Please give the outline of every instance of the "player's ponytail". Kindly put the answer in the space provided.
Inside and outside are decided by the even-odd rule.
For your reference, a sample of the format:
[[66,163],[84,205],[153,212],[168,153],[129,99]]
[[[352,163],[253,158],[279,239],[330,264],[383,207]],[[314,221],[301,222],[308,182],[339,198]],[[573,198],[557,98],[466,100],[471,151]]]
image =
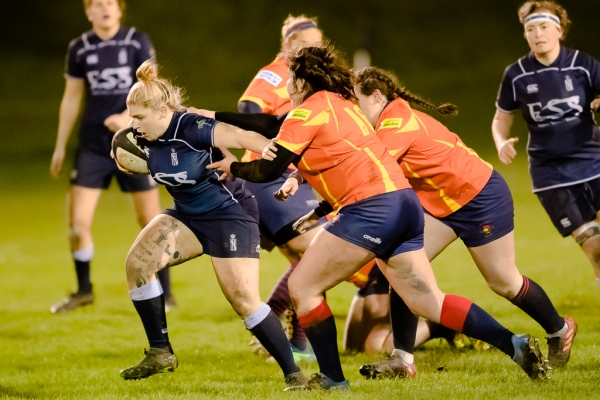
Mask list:
[[167,80],[160,78],[158,74],[158,66],[151,60],[147,60],[136,70],[136,77],[138,81],[132,87],[127,98],[127,104],[134,104],[149,108],[156,110],[165,104],[171,110],[180,112],[186,110],[182,104],[184,95],[182,89],[173,85]]
[[[312,94],[324,90],[338,94],[345,99],[358,102],[353,90],[354,80],[354,76],[343,57],[331,46],[313,46],[302,48],[288,57],[287,61],[290,69],[293,74],[293,86],[300,95],[301,102]],[[301,91],[297,88],[297,79],[303,79],[305,84]]]
[[407,101],[412,105],[416,105],[426,109],[432,110],[444,115],[455,116],[458,112],[458,107],[450,103],[445,103],[437,106],[417,95],[411,93],[404,88],[399,82],[397,77],[391,72],[375,67],[367,67],[357,72],[356,76],[357,84],[361,93],[369,97],[377,89],[390,101],[401,98]]

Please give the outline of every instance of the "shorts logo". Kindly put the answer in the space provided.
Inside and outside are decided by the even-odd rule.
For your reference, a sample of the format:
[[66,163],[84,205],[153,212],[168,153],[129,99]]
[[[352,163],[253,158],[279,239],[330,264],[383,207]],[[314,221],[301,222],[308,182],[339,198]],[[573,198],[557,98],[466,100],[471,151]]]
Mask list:
[[400,128],[402,124],[403,119],[401,118],[389,118],[383,120],[380,125],[380,129],[391,128]]
[[527,93],[537,93],[539,92],[538,85],[536,84],[529,84],[527,87]]
[[565,228],[566,228],[572,225],[571,221],[567,218],[564,218],[560,220],[561,225]]
[[99,60],[97,54],[91,54],[87,56],[86,61],[88,65],[90,65],[97,64]]
[[565,78],[565,86],[567,91],[573,91],[574,89],[572,81],[572,80],[568,74]]
[[260,245],[257,245],[256,248],[256,252],[259,253],[261,248]]
[[368,240],[377,244],[381,244],[382,242],[382,240],[380,238],[376,238],[372,237],[369,235],[365,234],[364,236],[363,234],[363,238]]
[[305,121],[308,119],[312,112],[311,110],[305,109],[294,109],[293,111],[288,114],[287,119],[297,119]]
[[166,334],[168,332],[168,328],[163,328],[161,332],[164,334]]
[[487,223],[487,222],[480,225],[481,231],[482,234],[487,237],[491,236],[493,233],[493,226],[491,223]]
[[72,170],[70,176],[71,179],[73,180],[77,178],[78,174],[78,170]]
[[272,85],[277,86],[281,83],[283,79],[277,74],[271,71],[267,70],[264,70],[259,72],[255,78],[256,79],[261,79],[266,81]]
[[178,164],[178,157],[176,152],[175,149],[172,148],[171,151],[171,160],[172,166],[177,166]]
[[230,251],[237,251],[237,241],[236,236],[235,234],[231,234],[230,237]]

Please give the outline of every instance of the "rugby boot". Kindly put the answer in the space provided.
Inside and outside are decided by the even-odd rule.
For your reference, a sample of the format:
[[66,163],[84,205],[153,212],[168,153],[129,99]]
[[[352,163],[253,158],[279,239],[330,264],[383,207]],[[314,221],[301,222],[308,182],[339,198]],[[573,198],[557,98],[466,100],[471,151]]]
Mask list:
[[565,318],[568,329],[564,335],[560,337],[547,338],[548,348],[548,365],[553,368],[560,368],[565,366],[569,360],[573,341],[577,333],[578,327],[575,321],[571,318]]
[[347,379],[341,382],[336,382],[332,380],[325,375],[321,373],[315,373],[307,383],[303,385],[296,388],[295,390],[335,390],[348,391],[350,390],[349,383]]
[[416,377],[416,367],[414,363],[408,364],[401,358],[399,350],[394,349],[391,355],[384,360],[369,364],[362,365],[359,370],[360,374],[366,377],[366,379],[385,378],[412,378]]
[[92,292],[86,293],[78,292],[73,293],[69,293],[68,296],[55,304],[50,308],[50,312],[55,314],[66,313],[87,305],[93,304],[94,300],[94,295]]
[[525,372],[532,380],[541,380],[546,378],[549,368],[547,364],[548,360],[544,359],[538,345],[538,339],[530,335],[526,334],[524,335],[513,335],[511,340],[515,350],[515,354],[513,359]]
[[134,380],[146,378],[157,373],[172,372],[178,367],[178,360],[174,353],[168,348],[163,349],[151,347],[149,350],[144,350],[145,356],[143,360],[139,363],[137,365],[131,366],[120,371],[120,376],[126,380]]
[[308,383],[308,378],[304,375],[302,371],[296,371],[298,372],[291,373],[285,376],[285,382],[287,386],[283,391],[303,390],[305,385]]

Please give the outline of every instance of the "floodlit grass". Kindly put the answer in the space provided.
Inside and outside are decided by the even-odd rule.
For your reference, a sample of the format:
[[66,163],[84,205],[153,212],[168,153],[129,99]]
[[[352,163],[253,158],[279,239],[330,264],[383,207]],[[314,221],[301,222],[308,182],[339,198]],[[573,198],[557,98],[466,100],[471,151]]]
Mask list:
[[[47,170],[49,158],[37,161],[6,159],[0,162],[0,270],[2,281],[2,301],[0,305],[0,398],[89,398],[100,399],[135,398],[346,398],[369,399],[402,398],[595,398],[599,387],[600,369],[600,321],[599,317],[600,292],[587,261],[572,239],[561,239],[531,191],[522,153],[517,164],[499,169],[511,186],[516,204],[516,238],[517,260],[522,272],[544,286],[561,313],[575,317],[580,327],[570,364],[565,370],[555,371],[551,380],[544,382],[531,382],[512,361],[498,351],[480,352],[450,349],[447,345],[436,342],[417,352],[418,378],[410,381],[364,381],[358,373],[358,367],[365,362],[376,360],[383,355],[343,355],[342,362],[352,388],[352,393],[283,393],[284,384],[278,368],[253,355],[247,345],[249,335],[220,292],[207,256],[173,268],[174,293],[180,305],[168,315],[171,341],[180,361],[180,367],[175,373],[135,382],[125,382],[118,375],[119,370],[140,360],[147,345],[142,326],[128,298],[123,267],[125,255],[138,231],[128,199],[114,187],[102,196],[94,225],[96,256],[93,261],[92,273],[96,298],[96,304],[66,315],[50,315],[48,307],[76,286],[66,236],[64,197],[66,178],[58,182],[49,181]],[[521,311],[488,290],[462,243],[454,243],[433,263],[439,285],[445,291],[466,295],[487,310],[510,329],[543,337],[543,331]],[[286,265],[280,254],[263,253],[261,263],[261,291],[265,299]],[[337,318],[340,339],[345,316],[354,288],[349,284],[343,284],[329,292],[328,299]],[[305,363],[301,366],[309,374],[317,371],[317,363]],[[171,200],[165,195],[163,206],[169,206]]]

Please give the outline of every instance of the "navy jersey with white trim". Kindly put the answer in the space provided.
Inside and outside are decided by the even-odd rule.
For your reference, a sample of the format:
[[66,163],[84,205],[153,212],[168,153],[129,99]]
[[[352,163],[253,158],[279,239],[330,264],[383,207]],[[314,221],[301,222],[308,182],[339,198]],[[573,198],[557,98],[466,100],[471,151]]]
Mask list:
[[121,27],[113,38],[106,40],[102,40],[91,30],[70,42],[66,60],[66,76],[84,80],[86,92],[85,96],[85,108],[83,112],[80,130],[80,147],[97,152],[109,154],[112,134],[104,125],[104,120],[110,115],[123,112],[126,108],[126,100],[129,90],[136,81],[136,70],[144,61],[154,56],[154,50],[146,34],[137,31],[133,28]]
[[567,186],[594,178],[600,175],[600,131],[595,122],[593,113],[589,105],[600,92],[600,63],[589,55],[562,46],[558,57],[549,67],[539,63],[531,53],[509,66],[505,71],[497,99],[496,106],[500,111],[513,112],[520,108],[529,128],[528,153],[530,157],[530,168],[535,192],[563,186]]
[[[157,141],[151,142],[139,140],[139,144],[145,145],[148,156],[148,165],[152,178],[158,183],[164,185],[173,198],[177,210],[191,217],[209,213],[213,211],[224,209],[238,202],[231,190],[223,183],[218,181],[219,176],[215,171],[207,170],[206,166],[214,161],[222,159],[222,154],[218,149],[213,147],[213,134],[217,121],[194,114],[186,113],[174,113],[173,117],[167,130]],[[241,216],[232,214],[233,219]]]

